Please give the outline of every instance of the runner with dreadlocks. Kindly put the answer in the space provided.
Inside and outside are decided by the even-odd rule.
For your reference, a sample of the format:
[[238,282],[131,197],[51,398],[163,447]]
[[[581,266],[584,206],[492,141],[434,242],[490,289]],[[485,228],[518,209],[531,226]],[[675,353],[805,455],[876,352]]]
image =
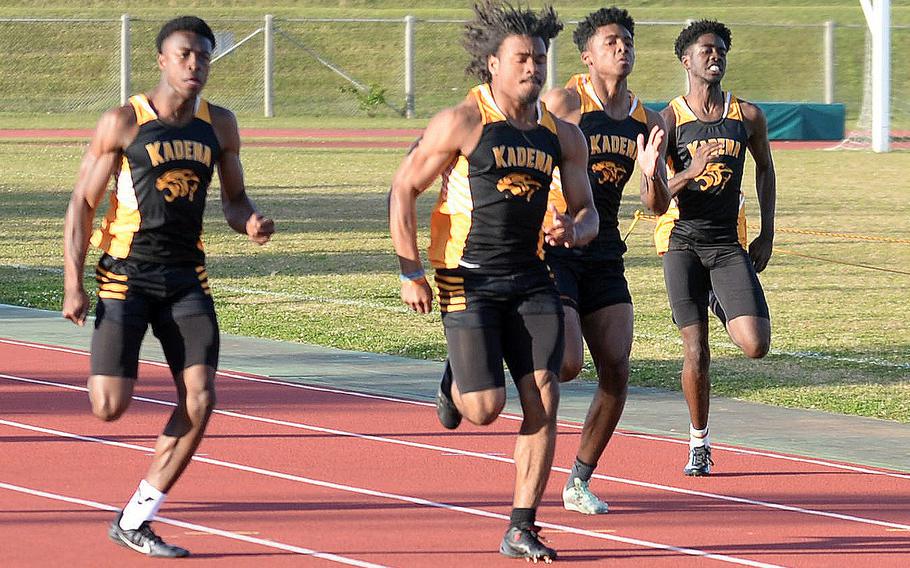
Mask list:
[[[627,78],[631,74],[635,60],[633,19],[626,10],[613,7],[590,13],[572,34],[588,73],[572,76],[565,89],[553,89],[543,97],[548,109],[564,120],[579,125],[588,142],[588,175],[600,221],[598,237],[587,246],[573,248],[547,247],[546,259],[555,276],[564,307],[566,346],[560,381],[571,381],[581,370],[586,342],[594,361],[598,377],[598,386],[588,411],[575,461],[563,491],[563,501],[566,509],[587,514],[604,514],[609,507],[589,490],[588,484],[621,416],[626,398],[633,333],[633,302],[624,273],[623,254],[627,250],[618,228],[618,215],[623,189],[631,177],[637,160],[643,173],[640,191],[642,204],[658,214],[665,213],[669,200],[662,157],[665,153],[663,121],[657,112],[647,109],[627,87]],[[566,210],[558,176],[551,188],[550,199],[559,210]]]
[[[690,452],[684,474],[691,476],[709,476],[712,463],[708,429],[709,395],[710,391],[707,310],[709,306],[723,323],[730,338],[750,358],[762,358],[769,352],[771,333],[769,310],[757,274],[765,268],[772,254],[776,182],[765,117],[758,107],[723,91],[720,84],[726,69],[726,55],[731,46],[731,31],[720,22],[703,20],[694,22],[681,31],[675,43],[675,53],[687,71],[689,86],[687,94],[676,98],[661,112],[668,130],[667,161],[672,174],[669,184],[673,199],[669,211],[660,219],[654,239],[662,257],[666,286],[674,322],[680,330],[684,348],[682,386],[690,414]],[[747,149],[755,161],[755,180],[761,218],[761,232],[749,245],[746,239],[743,195],[741,188]]]
[[[488,0],[474,6],[475,18],[466,27],[465,46],[472,58],[467,70],[481,80],[461,104],[438,113],[395,174],[390,197],[390,229],[401,267],[401,299],[418,313],[430,313],[433,298],[417,251],[416,199],[439,175],[443,176],[442,189],[431,219],[430,261],[434,268],[449,356],[437,397],[437,415],[445,428],[455,429],[463,417],[477,425],[491,424],[503,409],[506,397],[503,359],[507,364],[518,391],[524,415],[515,448],[516,480],[510,522],[499,551],[508,557],[552,561],[557,553],[539,541],[535,514],[548,479],[554,455],[559,394],[558,378],[563,352],[563,312],[555,286],[543,259],[542,240],[555,247],[582,246],[597,234],[598,220],[586,172],[587,148],[578,127],[555,118],[537,99],[546,77],[547,44],[563,28],[551,6],[538,13]],[[543,236],[541,232],[553,170],[559,167],[568,211],[556,214]]]

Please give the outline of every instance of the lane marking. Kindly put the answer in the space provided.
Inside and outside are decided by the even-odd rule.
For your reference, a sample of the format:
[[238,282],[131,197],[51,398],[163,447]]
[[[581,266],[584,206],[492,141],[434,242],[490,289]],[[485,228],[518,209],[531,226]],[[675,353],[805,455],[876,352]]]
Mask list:
[[[348,558],[334,554],[321,552],[272,540],[254,537],[240,532],[233,532],[161,516],[155,516],[154,521],[190,530],[186,534],[204,534],[213,535],[303,555],[316,557],[338,563],[365,568],[386,568],[382,565]],[[29,488],[11,484],[0,481],[0,488],[12,491],[112,512],[118,512],[119,508],[103,503]]]
[[[207,464],[320,487],[374,497],[405,502],[428,507],[463,513],[475,516],[508,521],[509,516],[475,508],[453,505],[405,495],[380,491],[305,477],[217,459],[194,457],[192,460]],[[646,548],[650,548],[759,568],[782,568],[776,565],[720,554],[711,553],[701,550],[664,544],[635,538],[607,534],[565,525],[537,521],[537,525],[546,528],[598,539],[614,541]],[[25,430],[86,442],[98,443],[103,445],[144,452],[149,451],[149,447],[88,436],[1,419],[0,424]],[[204,531],[204,526],[184,524],[170,523],[178,526]]]
[[[216,374],[223,377],[255,383],[268,384],[288,388],[370,399],[402,404],[436,408],[434,403],[375,394],[310,385],[260,377],[233,371],[218,370]],[[780,454],[764,450],[755,450],[719,444],[712,444],[712,449],[735,453],[808,464],[872,475],[876,475],[910,480],[910,474],[883,470],[877,470],[861,466],[833,462],[820,459]],[[87,351],[0,338],[0,343],[85,356],[90,355]],[[664,437],[657,435],[617,430],[614,435],[658,441],[687,446],[688,440]],[[558,425],[565,428],[579,430],[583,429],[583,424],[560,420]],[[140,360],[142,364],[168,369],[167,364],[158,361]],[[522,416],[504,412],[499,415],[506,420],[522,421]]]
[[[902,529],[910,529],[910,525],[805,508],[777,503],[682,488],[602,474],[594,473],[593,478],[649,489],[718,500],[783,511],[824,517],[851,522]],[[512,458],[493,455],[486,453],[367,434],[363,434],[330,428],[224,410],[214,409],[213,413],[234,418],[322,433],[439,452],[443,454],[471,457],[515,465]],[[87,388],[69,384],[0,374],[0,378],[5,379],[83,392],[87,392]],[[177,406],[173,402],[133,395],[132,400],[171,407]],[[553,466],[550,471],[568,474],[572,471],[568,468]],[[134,449],[150,450],[139,446],[130,446]],[[201,461],[207,458],[198,457]]]

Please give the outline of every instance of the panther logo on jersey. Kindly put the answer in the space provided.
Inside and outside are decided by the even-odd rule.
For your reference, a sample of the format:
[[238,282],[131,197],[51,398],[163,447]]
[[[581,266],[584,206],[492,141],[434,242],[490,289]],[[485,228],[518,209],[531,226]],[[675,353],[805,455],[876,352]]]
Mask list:
[[522,197],[526,197],[526,201],[530,201],[536,191],[541,189],[541,184],[530,175],[522,173],[512,173],[501,178],[497,183],[497,190],[506,194],[507,199],[511,196]]
[[194,195],[200,185],[200,181],[196,174],[190,169],[176,169],[167,171],[158,178],[156,182],[156,188],[160,191],[164,192],[164,199],[169,203],[180,197],[187,197],[189,201],[193,201]]
[[593,164],[591,167],[592,172],[601,174],[598,183],[603,184],[617,184],[627,175],[627,170],[623,167],[611,161],[603,161]]
[[727,164],[720,162],[709,162],[706,166],[704,172],[695,178],[694,181],[699,184],[701,191],[705,191],[716,188],[720,191],[722,191],[733,175],[733,171]]

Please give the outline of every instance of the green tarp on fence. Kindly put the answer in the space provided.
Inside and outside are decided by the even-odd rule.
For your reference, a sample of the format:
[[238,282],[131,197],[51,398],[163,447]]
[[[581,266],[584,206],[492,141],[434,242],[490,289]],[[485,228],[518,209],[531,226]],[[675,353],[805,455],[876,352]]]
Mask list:
[[[840,104],[767,102],[757,103],[765,115],[768,123],[769,139],[774,140],[842,140],[845,136],[845,105]],[[666,103],[646,103],[646,106],[655,110],[660,110],[665,107]]]

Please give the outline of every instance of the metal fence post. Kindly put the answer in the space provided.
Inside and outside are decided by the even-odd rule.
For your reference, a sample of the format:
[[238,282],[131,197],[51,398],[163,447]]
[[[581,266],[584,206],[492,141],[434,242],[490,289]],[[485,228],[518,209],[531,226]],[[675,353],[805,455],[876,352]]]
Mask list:
[[415,76],[414,72],[415,62],[415,27],[416,19],[413,15],[409,15],[404,18],[405,24],[405,51],[404,55],[405,59],[404,63],[405,113],[406,118],[413,118],[415,114]]
[[273,101],[273,72],[274,50],[273,23],[273,15],[266,15],[264,26],[264,116],[270,118],[274,116]]
[[824,25],[824,58],[825,80],[824,86],[825,90],[824,95],[824,100],[826,104],[831,104],[834,102],[835,80],[835,21],[826,21]]
[[547,75],[546,88],[549,90],[559,85],[557,76],[558,72],[557,61],[557,51],[555,38],[552,38],[550,42],[547,58]]
[[128,14],[121,15],[121,23],[120,46],[121,50],[120,59],[120,104],[125,106],[131,94],[131,48],[130,25],[130,18]]

